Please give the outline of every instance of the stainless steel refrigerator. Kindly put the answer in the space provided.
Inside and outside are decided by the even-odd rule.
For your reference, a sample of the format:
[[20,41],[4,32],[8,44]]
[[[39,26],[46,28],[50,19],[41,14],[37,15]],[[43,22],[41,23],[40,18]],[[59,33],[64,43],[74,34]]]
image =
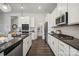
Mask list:
[[44,27],[44,31],[45,41],[47,44],[47,40],[48,32],[48,22],[45,22]]

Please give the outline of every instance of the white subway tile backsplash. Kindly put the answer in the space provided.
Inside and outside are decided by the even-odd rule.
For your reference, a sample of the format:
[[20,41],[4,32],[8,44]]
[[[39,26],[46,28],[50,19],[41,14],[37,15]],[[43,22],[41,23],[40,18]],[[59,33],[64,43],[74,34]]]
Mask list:
[[74,25],[76,26],[66,26],[55,28],[53,28],[54,32],[56,30],[61,30],[62,32],[62,34],[64,34],[76,37],[77,38],[79,38],[79,25]]

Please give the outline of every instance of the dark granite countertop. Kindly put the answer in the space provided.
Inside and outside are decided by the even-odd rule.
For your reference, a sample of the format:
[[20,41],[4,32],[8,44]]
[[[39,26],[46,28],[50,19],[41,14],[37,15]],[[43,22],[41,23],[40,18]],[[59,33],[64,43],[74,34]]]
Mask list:
[[[59,34],[51,34],[51,33],[49,33],[52,36],[71,46],[76,49],[79,50],[79,39],[73,37],[72,39],[71,38],[67,38],[65,36],[63,37],[63,35],[59,35]],[[62,38],[63,37],[63,38]]]
[[20,37],[16,37],[8,42],[4,43],[5,44],[0,44],[0,53],[4,51],[11,46],[15,44],[16,44],[21,41],[25,38],[29,36],[30,35],[24,35]]

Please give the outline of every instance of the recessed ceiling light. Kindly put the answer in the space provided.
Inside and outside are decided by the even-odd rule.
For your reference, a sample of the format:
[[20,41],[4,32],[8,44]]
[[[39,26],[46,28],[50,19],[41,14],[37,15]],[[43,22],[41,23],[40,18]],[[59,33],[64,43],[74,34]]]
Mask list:
[[9,8],[5,5],[2,5],[2,8],[7,9]]
[[43,8],[41,7],[40,5],[38,8],[39,10]]
[[9,4],[2,4],[1,3],[0,8],[3,12],[10,12],[11,10],[11,8]]

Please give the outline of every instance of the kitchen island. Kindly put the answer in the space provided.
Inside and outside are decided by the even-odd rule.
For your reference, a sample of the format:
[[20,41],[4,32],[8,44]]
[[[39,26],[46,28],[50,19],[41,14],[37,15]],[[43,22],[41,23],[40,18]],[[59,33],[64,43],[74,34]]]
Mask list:
[[[22,56],[23,54],[24,47],[23,46],[23,42],[24,44],[23,40],[24,40],[28,37],[30,38],[26,40],[31,40],[30,37],[30,35],[22,35],[24,36],[16,37],[8,42],[5,43],[0,45],[0,57],[1,55],[8,56]],[[26,43],[26,42],[25,41],[25,43]],[[30,46],[31,46],[31,45],[30,44]],[[15,51],[14,52],[14,50],[15,50]],[[13,51],[13,52],[12,53],[12,51]],[[18,51],[18,52],[17,53],[17,51]]]

